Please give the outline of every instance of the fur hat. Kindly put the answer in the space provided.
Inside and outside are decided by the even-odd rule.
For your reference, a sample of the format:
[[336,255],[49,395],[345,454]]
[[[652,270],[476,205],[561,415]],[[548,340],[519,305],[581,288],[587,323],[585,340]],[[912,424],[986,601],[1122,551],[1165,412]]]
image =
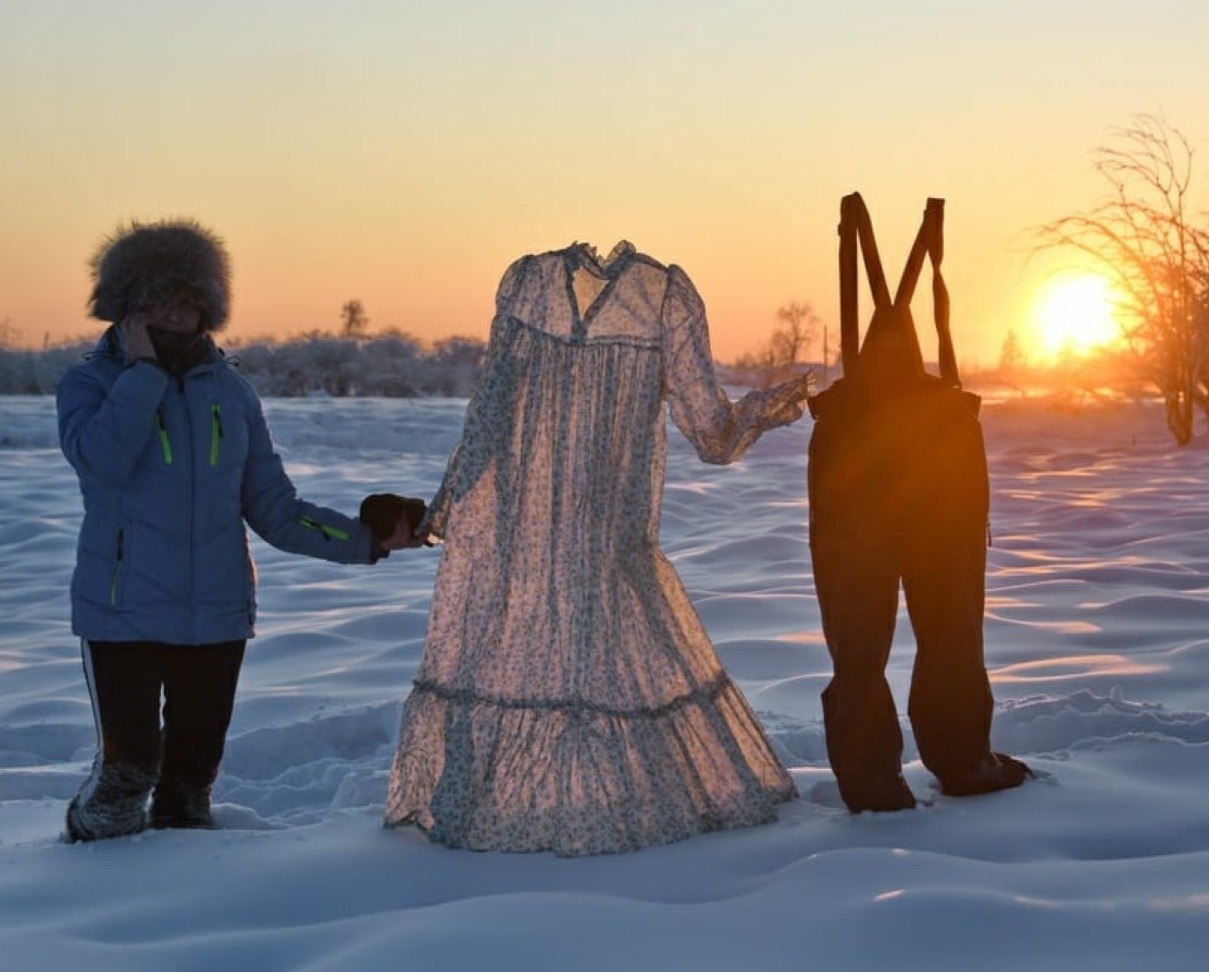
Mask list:
[[230,265],[224,244],[218,236],[193,220],[176,219],[147,223],[132,221],[129,227],[121,226],[100,245],[90,261],[94,287],[89,301],[92,317],[117,323],[131,313],[181,297],[201,311],[200,330],[217,331],[227,320],[230,303]]

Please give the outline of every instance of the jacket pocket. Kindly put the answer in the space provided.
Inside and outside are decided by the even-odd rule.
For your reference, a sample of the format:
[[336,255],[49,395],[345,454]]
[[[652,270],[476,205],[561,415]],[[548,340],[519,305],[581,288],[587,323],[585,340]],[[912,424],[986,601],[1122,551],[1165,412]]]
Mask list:
[[212,402],[210,409],[210,432],[209,465],[213,467],[218,465],[220,445],[224,435],[220,405],[216,402]]
[[111,609],[120,610],[123,603],[123,576],[125,562],[127,555],[126,527],[119,527],[116,532],[115,539],[114,557],[109,588],[109,605]]

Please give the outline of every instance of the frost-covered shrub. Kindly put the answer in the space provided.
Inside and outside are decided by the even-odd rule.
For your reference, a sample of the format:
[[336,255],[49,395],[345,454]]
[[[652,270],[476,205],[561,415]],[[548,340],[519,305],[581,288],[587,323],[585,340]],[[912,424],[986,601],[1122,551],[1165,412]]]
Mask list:
[[[261,340],[229,343],[226,350],[239,370],[263,396],[296,397],[312,395],[401,397],[470,395],[486,347],[481,340],[459,337],[440,340],[427,350],[416,338],[401,332],[388,332],[378,337],[351,339],[316,332],[286,341]],[[91,341],[34,351],[0,347],[0,394],[52,394],[61,375],[92,348]]]

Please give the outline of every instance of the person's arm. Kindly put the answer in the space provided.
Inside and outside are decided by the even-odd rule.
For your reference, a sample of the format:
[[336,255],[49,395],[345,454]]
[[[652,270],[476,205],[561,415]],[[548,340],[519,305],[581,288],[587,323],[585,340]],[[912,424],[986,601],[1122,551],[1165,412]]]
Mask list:
[[449,459],[441,485],[429,504],[427,512],[416,533],[421,540],[429,536],[443,538],[453,504],[470,490],[483,474],[493,459],[500,429],[501,395],[508,391],[508,359],[503,337],[512,301],[522,283],[529,257],[515,261],[506,271],[497,290],[496,309],[486,352],[466,414],[461,440]]
[[242,485],[242,507],[244,518],[256,533],[273,546],[285,551],[341,563],[372,563],[386,554],[365,524],[335,511],[300,499],[273,444],[259,399],[248,389],[248,453]]
[[60,445],[66,458],[80,476],[114,486],[122,484],[129,480],[140,457],[154,433],[155,417],[168,382],[168,375],[156,365],[146,361],[136,361],[119,375],[112,387],[107,390],[99,379],[85,367],[71,368],[59,383],[56,396]]
[[752,391],[736,402],[731,401],[717,379],[710,350],[708,326],[703,302],[686,274],[677,266],[668,269],[666,291],[662,311],[662,321],[665,392],[675,424],[692,444],[703,461],[715,464],[727,464],[737,459],[767,430],[793,422],[802,417],[808,386],[806,377],[790,380],[765,391]]

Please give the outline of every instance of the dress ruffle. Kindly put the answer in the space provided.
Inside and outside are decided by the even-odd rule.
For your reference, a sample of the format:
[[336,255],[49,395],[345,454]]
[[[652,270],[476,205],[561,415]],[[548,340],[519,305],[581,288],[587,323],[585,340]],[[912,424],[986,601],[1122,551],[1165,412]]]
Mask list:
[[524,852],[549,850],[565,856],[627,851],[682,839],[703,831],[749,826],[773,820],[776,804],[795,797],[794,784],[772,752],[743,696],[724,674],[710,684],[655,708],[623,711],[600,705],[482,698],[431,684],[418,684],[408,699],[386,807],[386,826],[415,823],[433,839],[453,847]]

